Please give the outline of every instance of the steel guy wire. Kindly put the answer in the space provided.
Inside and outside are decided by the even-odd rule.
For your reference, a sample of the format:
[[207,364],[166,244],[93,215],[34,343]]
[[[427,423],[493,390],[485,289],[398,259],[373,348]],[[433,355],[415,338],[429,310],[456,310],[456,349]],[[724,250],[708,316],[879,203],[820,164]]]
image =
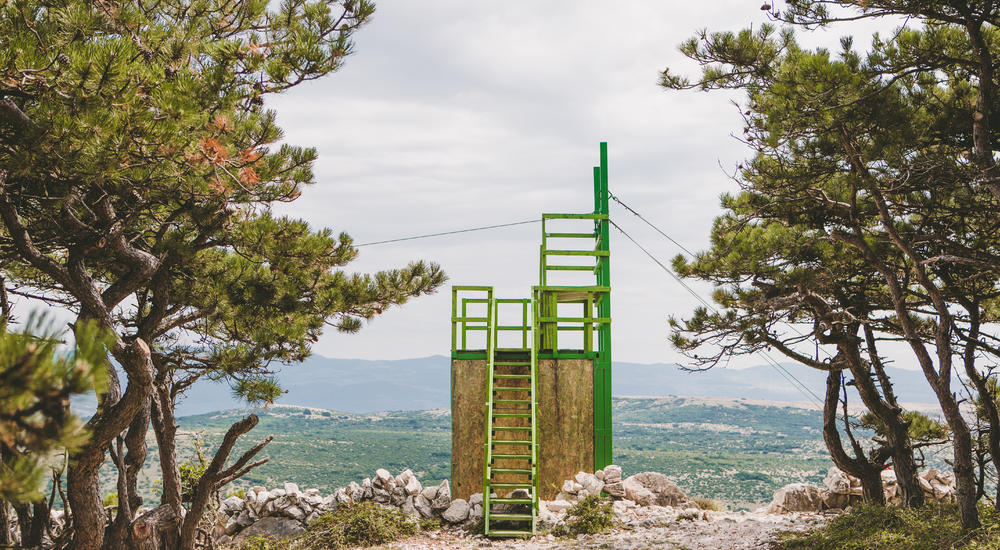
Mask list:
[[[703,305],[715,313],[720,313],[716,307],[701,296],[653,254],[639,243],[616,223],[609,218],[609,222],[638,248],[643,252],[676,281],[690,294]],[[762,350],[755,352],[760,356],[786,380],[809,400],[815,401],[818,405],[822,406],[824,402],[807,386],[775,360]]]

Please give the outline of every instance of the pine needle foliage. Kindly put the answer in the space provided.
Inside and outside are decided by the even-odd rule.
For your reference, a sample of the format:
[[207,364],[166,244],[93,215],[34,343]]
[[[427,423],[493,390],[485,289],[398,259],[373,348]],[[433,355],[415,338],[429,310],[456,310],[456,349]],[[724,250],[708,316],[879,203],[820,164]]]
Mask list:
[[108,340],[94,324],[83,323],[76,326],[76,343],[73,349],[64,349],[53,326],[44,314],[30,317],[20,332],[7,332],[7,326],[0,327],[0,458],[0,500],[11,502],[29,502],[39,498],[48,459],[56,452],[74,450],[86,441],[87,433],[81,420],[66,409],[70,396],[101,390],[105,382],[106,346]]

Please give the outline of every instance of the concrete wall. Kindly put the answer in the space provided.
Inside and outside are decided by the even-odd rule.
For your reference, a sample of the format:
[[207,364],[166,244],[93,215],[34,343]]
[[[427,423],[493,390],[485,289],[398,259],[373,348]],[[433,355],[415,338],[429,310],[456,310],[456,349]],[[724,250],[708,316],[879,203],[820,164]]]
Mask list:
[[[540,360],[539,367],[538,423],[541,499],[552,499],[558,492],[563,480],[571,478],[579,471],[592,471],[594,466],[593,427],[593,361],[586,359]],[[485,430],[486,360],[452,360],[452,498],[465,498],[482,491]]]

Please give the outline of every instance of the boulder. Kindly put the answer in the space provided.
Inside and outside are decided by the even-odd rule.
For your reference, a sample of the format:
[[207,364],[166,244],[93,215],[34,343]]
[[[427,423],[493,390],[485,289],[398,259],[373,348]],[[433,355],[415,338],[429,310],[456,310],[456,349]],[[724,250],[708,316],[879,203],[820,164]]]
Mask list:
[[437,497],[438,487],[436,486],[427,486],[421,491],[421,495],[429,501]]
[[357,482],[351,481],[345,490],[346,494],[350,497],[352,501],[359,501],[363,498],[364,491],[361,486],[356,483]]
[[228,515],[233,515],[233,514],[243,510],[245,506],[245,502],[237,496],[231,496],[222,501],[220,509]]
[[823,492],[823,505],[824,509],[844,509],[851,504],[851,495],[848,493],[838,493],[827,490]]
[[442,514],[441,516],[444,521],[454,524],[464,522],[468,517],[470,509],[468,502],[463,499],[455,499]]
[[412,495],[407,497],[400,507],[402,511],[412,515],[418,515],[420,514],[415,507],[415,500]]
[[404,485],[404,489],[407,495],[414,496],[421,492],[423,488],[420,482],[416,477],[411,475],[407,482]]
[[296,502],[298,500],[300,492],[297,484],[289,482],[284,482],[284,490],[286,495],[292,502]]
[[818,512],[823,510],[824,490],[812,485],[801,483],[793,483],[781,488],[775,493],[772,501],[767,509],[768,513],[777,514],[789,512]]
[[623,482],[623,486],[627,498],[643,506],[657,505],[684,508],[695,506],[694,502],[685,495],[676,484],[671,481],[663,474],[655,472],[644,472],[627,477]]
[[468,520],[474,522],[475,522],[481,519],[483,515],[482,505],[475,505],[470,507]]
[[258,521],[241,531],[235,538],[235,543],[240,543],[247,538],[255,535],[275,540],[291,539],[303,533],[305,529],[299,521],[285,517],[267,517]]
[[624,498],[626,495],[623,482],[619,481],[612,483],[606,483],[603,488],[603,491],[609,495],[614,498]]
[[593,474],[582,472],[578,472],[575,477],[575,481],[581,485],[583,489],[587,491],[590,494],[599,494],[603,488],[604,482],[599,479]]
[[569,493],[578,493],[582,488],[583,490],[583,485],[573,480],[565,480],[562,486],[562,492]]
[[305,520],[307,513],[300,507],[296,505],[293,505],[283,510],[286,515],[301,522]]
[[544,507],[550,512],[559,512],[567,510],[573,506],[573,503],[565,500],[555,500],[544,502]]
[[606,484],[610,483],[614,483],[622,481],[622,470],[620,466],[614,465],[607,465],[603,470],[603,480]]
[[431,505],[431,501],[426,498],[423,494],[419,494],[414,500],[413,505],[417,512],[424,518],[430,518],[434,516],[434,511]]
[[824,479],[823,483],[827,490],[832,493],[843,494],[849,494],[851,487],[851,480],[849,475],[836,467],[830,467],[827,474]]
[[388,486],[392,483],[394,484],[394,480],[392,476],[389,471],[380,468],[376,470],[375,475],[375,479],[373,480],[373,484],[384,488]]
[[483,501],[483,493],[475,493],[470,496],[469,501],[470,506],[482,505]]
[[596,470],[593,475],[598,479],[602,481],[604,480],[605,476],[605,474],[603,470]]

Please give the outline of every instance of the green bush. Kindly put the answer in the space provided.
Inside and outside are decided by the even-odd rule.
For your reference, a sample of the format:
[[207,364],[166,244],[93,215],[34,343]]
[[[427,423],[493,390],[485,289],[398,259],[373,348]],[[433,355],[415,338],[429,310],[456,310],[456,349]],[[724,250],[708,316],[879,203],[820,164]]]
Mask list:
[[383,544],[417,533],[419,525],[410,515],[398,509],[385,507],[371,502],[364,502],[341,506],[336,511],[322,515],[313,522],[298,540],[296,547],[308,550],[320,550],[337,549],[350,546],[369,546]]
[[422,518],[419,522],[419,529],[422,531],[433,531],[440,530],[442,526],[440,519],[436,518]]
[[997,532],[997,514],[993,508],[982,508],[981,517],[985,527],[973,532],[963,532],[956,505],[931,503],[920,510],[907,509],[896,506],[856,505],[849,512],[836,517],[822,527],[803,533],[783,533],[773,546],[774,550],[1000,550],[1000,539]]
[[553,534],[560,536],[573,536],[583,534],[594,534],[609,531],[614,525],[613,503],[610,499],[596,495],[590,495],[577,503],[568,510],[565,523],[554,530]]
[[238,550],[284,550],[288,548],[288,543],[285,541],[276,541],[267,537],[256,535],[244,539],[239,545]]

